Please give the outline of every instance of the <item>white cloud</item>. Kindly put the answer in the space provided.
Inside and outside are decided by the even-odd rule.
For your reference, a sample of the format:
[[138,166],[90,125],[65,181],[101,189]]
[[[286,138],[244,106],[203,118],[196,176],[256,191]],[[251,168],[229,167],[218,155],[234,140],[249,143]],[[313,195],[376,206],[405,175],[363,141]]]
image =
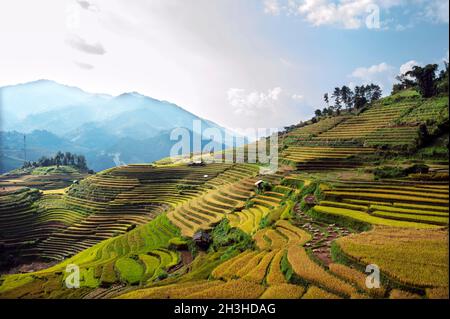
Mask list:
[[227,92],[228,102],[235,117],[240,119],[242,122],[253,123],[253,126],[242,126],[245,128],[253,127],[266,128],[280,128],[310,117],[312,112],[311,108],[307,106],[304,96],[277,86],[266,91],[252,91],[236,88],[230,88]]
[[427,3],[424,9],[424,13],[425,17],[429,19],[430,21],[438,23],[449,23],[449,1],[447,0],[427,0],[426,3]]
[[377,9],[388,9],[394,6],[398,6],[404,2],[403,0],[341,0],[337,1],[323,0],[284,0],[283,5],[277,2],[278,6],[278,15],[282,10],[287,14],[295,14],[301,16],[310,23],[315,26],[332,25],[342,27],[348,29],[358,29],[366,24],[366,19]]
[[355,85],[374,83],[379,85],[383,90],[383,94],[388,94],[392,86],[396,81],[395,77],[398,75],[404,74],[409,71],[415,66],[422,66],[423,64],[415,60],[411,60],[404,63],[398,68],[390,65],[385,62],[367,67],[361,67],[357,68],[352,72],[350,76],[354,81],[350,82],[349,87],[354,88]]
[[279,0],[265,0],[264,3],[264,12],[267,14],[275,15],[279,15],[281,11],[280,5],[278,1]]
[[356,69],[352,72],[352,76],[363,80],[369,80],[373,78],[375,76],[389,72],[393,69],[393,67],[384,62],[377,65],[373,65],[369,67],[360,67]]
[[395,79],[396,74],[397,76],[396,68],[384,62],[379,64],[368,67],[358,67],[352,72],[350,76],[362,84],[367,84],[374,83],[379,85],[385,91],[391,87]]
[[249,116],[250,117],[258,115],[262,111],[268,111],[272,112],[276,110],[277,104],[283,91],[280,87],[274,87],[276,88],[270,89],[266,92],[260,92],[254,91],[249,93],[242,89],[234,88],[230,88],[227,93],[228,101],[233,108],[233,112],[237,115]]
[[[401,65],[399,71],[399,75],[403,75],[409,71],[411,71],[412,70],[414,66],[421,66],[422,64],[414,60],[411,60]],[[412,80],[413,80],[413,77],[409,76],[406,76],[407,79]]]
[[422,64],[414,60],[411,60],[407,62],[400,66],[400,70],[399,74],[402,75],[412,70],[414,66],[419,66]]
[[[405,0],[273,0],[271,1],[266,1],[264,9],[266,13],[277,15],[284,13],[287,15],[297,15],[302,17],[308,22],[314,26],[334,26],[349,29],[358,29],[367,25],[373,17],[379,13],[380,21],[379,27],[383,29],[388,29],[387,25],[396,22],[388,18],[390,9],[397,7],[416,6],[410,15],[414,20],[421,16],[433,22],[444,23],[449,23],[449,4],[448,0],[415,0],[414,2]],[[405,25],[398,23],[393,27],[399,31],[409,28],[411,24]]]
[[395,30],[400,32],[403,31],[407,30],[413,27],[413,24],[410,23],[406,25],[401,24],[397,24],[395,27]]
[[[143,1],[105,0],[44,0],[38,1],[16,0],[12,1],[0,1],[0,36],[3,45],[0,51],[0,86],[31,81],[42,78],[51,79],[61,83],[79,87],[87,91],[117,95],[129,91],[137,91],[148,96],[172,102],[201,117],[229,127],[268,126],[273,121],[262,114],[253,121],[236,115],[229,104],[225,93],[230,87],[245,88],[272,88],[278,86],[285,88],[302,87],[307,80],[299,77],[296,70],[282,66],[279,58],[290,53],[274,46],[272,37],[262,33],[254,21],[260,18],[259,13],[254,11],[250,2],[237,0],[227,1],[195,0],[195,6],[192,1],[166,0]],[[278,123],[287,124],[292,122],[292,111],[280,114]],[[297,62],[296,67],[300,68],[304,62]],[[236,18],[236,10],[240,11],[240,17]],[[233,25],[228,24],[233,18]]]

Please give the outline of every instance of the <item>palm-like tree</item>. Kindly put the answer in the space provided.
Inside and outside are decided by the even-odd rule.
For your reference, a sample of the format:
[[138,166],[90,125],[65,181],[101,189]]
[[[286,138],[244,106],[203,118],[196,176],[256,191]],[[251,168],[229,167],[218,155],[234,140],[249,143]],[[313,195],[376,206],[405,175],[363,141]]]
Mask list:
[[438,64],[429,64],[424,67],[414,66],[413,69],[405,73],[406,76],[410,76],[415,79],[418,86],[419,91],[424,98],[428,98],[433,96],[436,92],[436,72],[438,68]]
[[329,97],[328,93],[325,93],[323,97],[325,102],[329,108]]

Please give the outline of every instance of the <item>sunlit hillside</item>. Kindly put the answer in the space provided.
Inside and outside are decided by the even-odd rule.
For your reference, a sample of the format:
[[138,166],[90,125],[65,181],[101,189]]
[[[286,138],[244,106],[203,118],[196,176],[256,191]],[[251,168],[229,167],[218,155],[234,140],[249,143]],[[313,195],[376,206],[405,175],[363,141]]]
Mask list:
[[[412,90],[406,90],[375,102],[356,112],[346,110],[338,115],[320,116],[279,133],[279,171],[261,175],[262,163],[237,163],[236,153],[230,162],[222,162],[223,152],[206,155],[216,163],[203,163],[200,154],[158,161],[152,164],[139,164],[116,167],[93,175],[84,175],[65,168],[21,170],[2,177],[3,189],[0,194],[0,243],[2,255],[0,298],[305,298],[448,298],[448,96],[424,99]],[[381,270],[381,288],[371,288],[366,285],[366,265],[376,265]],[[80,287],[76,290],[65,286],[71,264],[80,268]],[[54,181],[64,177],[73,180],[64,186]],[[248,146],[241,161],[247,162]]]

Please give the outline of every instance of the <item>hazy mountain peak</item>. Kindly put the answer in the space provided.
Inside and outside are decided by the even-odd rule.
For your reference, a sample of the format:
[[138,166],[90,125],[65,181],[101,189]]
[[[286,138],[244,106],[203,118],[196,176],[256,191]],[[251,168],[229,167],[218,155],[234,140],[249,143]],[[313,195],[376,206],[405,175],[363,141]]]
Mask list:
[[[87,155],[89,166],[97,170],[112,166],[113,162],[108,154],[120,153],[122,158],[138,162],[145,162],[168,156],[170,148],[174,143],[170,138],[170,131],[181,126],[193,132],[193,122],[200,120],[202,129],[217,128],[224,134],[225,129],[212,122],[205,120],[187,111],[176,104],[151,98],[135,91],[123,93],[117,96],[89,93],[78,88],[61,84],[51,80],[41,79],[36,81],[15,85],[0,88],[2,95],[2,108],[3,130],[8,131],[15,130],[22,133],[30,133],[37,140],[43,140],[34,144],[40,146],[40,151],[33,153],[30,149],[29,154],[42,155],[45,150],[53,151],[52,143],[59,145],[62,151],[72,151]],[[51,134],[62,140],[57,144]],[[24,146],[16,145],[19,149]],[[158,143],[159,149],[155,148]]]

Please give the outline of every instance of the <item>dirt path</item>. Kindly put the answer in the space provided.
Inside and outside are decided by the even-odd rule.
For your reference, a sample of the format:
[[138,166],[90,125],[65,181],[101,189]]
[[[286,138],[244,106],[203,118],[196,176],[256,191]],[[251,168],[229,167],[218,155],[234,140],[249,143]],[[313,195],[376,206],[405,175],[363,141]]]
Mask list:
[[41,270],[46,269],[55,265],[59,262],[55,261],[49,262],[33,261],[35,262],[31,262],[18,265],[13,267],[6,271],[0,272],[0,274],[11,274],[28,273],[35,272]]
[[180,256],[180,262],[176,265],[171,268],[166,272],[171,273],[172,273],[178,270],[184,266],[188,266],[191,262],[192,264],[193,258],[192,253],[188,250],[181,250],[180,252],[179,250]]
[[303,229],[312,235],[312,240],[305,244],[305,248],[310,249],[313,255],[327,266],[332,262],[331,255],[331,243],[338,238],[349,235],[351,233],[349,229],[333,224],[329,224],[317,221],[307,215],[300,209],[300,205],[297,203],[294,208],[298,218],[297,222],[294,224],[298,227]]

